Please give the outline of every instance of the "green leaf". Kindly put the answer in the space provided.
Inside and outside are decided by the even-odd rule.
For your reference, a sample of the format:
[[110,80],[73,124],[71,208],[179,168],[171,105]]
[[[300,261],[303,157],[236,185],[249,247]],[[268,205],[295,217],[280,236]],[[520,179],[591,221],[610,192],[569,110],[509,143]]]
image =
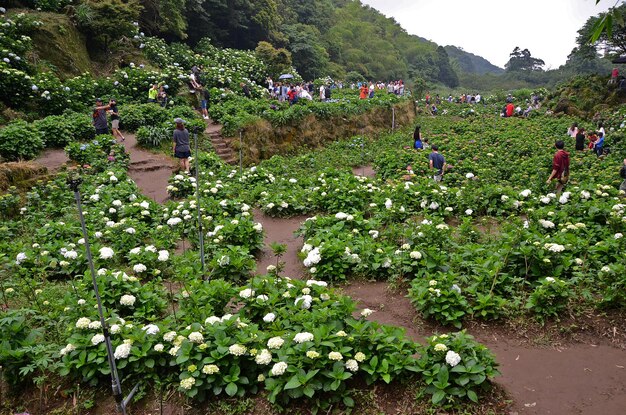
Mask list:
[[470,400],[476,403],[478,403],[478,397],[476,393],[476,392],[472,391],[474,390],[469,389],[471,390],[467,390],[467,395]]
[[297,374],[291,377],[291,378],[284,387],[284,390],[294,389],[300,387],[302,384],[298,378]]
[[153,368],[155,364],[155,361],[152,359],[147,359],[145,362],[145,366],[149,368]]
[[350,408],[354,407],[355,403],[353,399],[350,397],[346,396],[343,398],[343,402],[346,407]]
[[449,374],[448,369],[446,365],[442,365],[437,376],[438,382],[441,384],[445,384],[447,385],[449,378]]
[[433,394],[432,399],[432,403],[434,404],[438,404],[443,401],[444,397],[445,399],[446,393],[442,390],[438,390]]
[[232,397],[232,396],[236,395],[238,388],[236,384],[231,382],[226,386],[225,391],[227,394],[228,395]]

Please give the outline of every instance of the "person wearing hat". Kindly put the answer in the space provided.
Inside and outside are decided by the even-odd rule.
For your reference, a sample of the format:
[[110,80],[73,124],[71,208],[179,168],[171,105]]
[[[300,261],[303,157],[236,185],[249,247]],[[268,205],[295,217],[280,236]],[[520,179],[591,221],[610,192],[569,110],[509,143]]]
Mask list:
[[109,107],[110,107],[109,111],[108,111],[111,117],[111,124],[112,132],[113,136],[118,138],[122,141],[125,141],[125,137],[122,134],[119,129],[119,124],[120,120],[119,113],[116,100],[112,97],[109,102]]
[[173,121],[177,124],[173,134],[173,147],[174,157],[179,159],[180,163],[179,165],[182,170],[189,173],[189,157],[191,156],[190,147],[189,131],[184,126],[185,122],[182,118],[177,118]]
[[103,105],[103,102],[101,98],[96,98],[96,105],[92,113],[92,122],[95,129],[96,136],[97,135],[109,134],[106,112],[110,109],[110,105]]

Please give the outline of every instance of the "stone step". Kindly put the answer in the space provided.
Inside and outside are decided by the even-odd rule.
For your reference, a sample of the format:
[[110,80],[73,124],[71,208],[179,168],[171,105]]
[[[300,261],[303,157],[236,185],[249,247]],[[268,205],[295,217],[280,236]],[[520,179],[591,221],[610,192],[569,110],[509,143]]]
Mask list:
[[174,167],[170,164],[158,160],[150,159],[144,161],[131,163],[129,167],[129,171],[142,171],[146,172],[155,171],[163,169],[170,170]]

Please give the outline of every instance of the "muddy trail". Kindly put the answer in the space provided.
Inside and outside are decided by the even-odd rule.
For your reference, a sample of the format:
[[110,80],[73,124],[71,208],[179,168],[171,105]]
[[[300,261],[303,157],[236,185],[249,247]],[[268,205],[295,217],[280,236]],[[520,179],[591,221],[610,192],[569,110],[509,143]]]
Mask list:
[[[153,153],[138,146],[135,135],[130,133],[124,133],[125,141],[121,143],[125,148],[130,157],[130,163],[128,171],[129,176],[135,181],[142,193],[159,203],[165,202],[168,198],[168,194],[166,189],[169,178],[177,165],[176,160],[163,154]],[[34,161],[44,166],[51,172],[58,172],[69,160],[63,149],[47,149]]]
[[[513,400],[510,415],[525,414],[533,415],[554,414],[601,414],[605,415],[622,414],[626,405],[626,351],[612,345],[604,338],[589,338],[585,341],[557,342],[539,346],[514,332],[503,330],[490,324],[470,327],[467,331],[494,352],[502,373],[495,381],[503,386]],[[391,290],[388,283],[363,281],[346,284],[341,288],[343,292],[358,301],[360,307],[376,310],[370,319],[404,328],[410,338],[419,341],[437,332],[441,333],[454,330],[433,326],[420,318],[406,296],[406,289]],[[293,234],[306,218],[296,217],[283,219],[266,216],[259,210],[254,210],[255,221],[262,223],[265,233],[265,246],[257,261],[257,274],[265,273],[268,265],[276,265],[276,259],[270,247],[271,242],[286,244],[288,249],[279,260],[285,264],[281,274],[295,278],[304,278],[308,275],[297,255],[304,241]],[[144,194],[161,203],[167,200],[166,185],[176,161],[168,156],[152,153],[137,147],[134,135],[126,134],[125,146],[131,157],[129,174]],[[68,160],[62,150],[48,150],[36,161],[53,171],[58,170]],[[358,175],[372,176],[376,174],[369,165],[352,170]]]

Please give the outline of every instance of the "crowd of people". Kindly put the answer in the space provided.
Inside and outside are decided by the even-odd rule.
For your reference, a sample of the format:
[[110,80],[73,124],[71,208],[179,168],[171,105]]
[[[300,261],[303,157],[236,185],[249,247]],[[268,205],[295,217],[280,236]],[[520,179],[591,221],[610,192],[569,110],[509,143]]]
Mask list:
[[579,127],[577,123],[573,123],[571,127],[568,128],[567,135],[575,140],[575,149],[578,151],[582,151],[589,150],[594,152],[599,157],[605,154],[609,151],[605,146],[605,142],[606,132],[602,123],[603,122],[599,122],[596,130],[586,131],[584,127]]

